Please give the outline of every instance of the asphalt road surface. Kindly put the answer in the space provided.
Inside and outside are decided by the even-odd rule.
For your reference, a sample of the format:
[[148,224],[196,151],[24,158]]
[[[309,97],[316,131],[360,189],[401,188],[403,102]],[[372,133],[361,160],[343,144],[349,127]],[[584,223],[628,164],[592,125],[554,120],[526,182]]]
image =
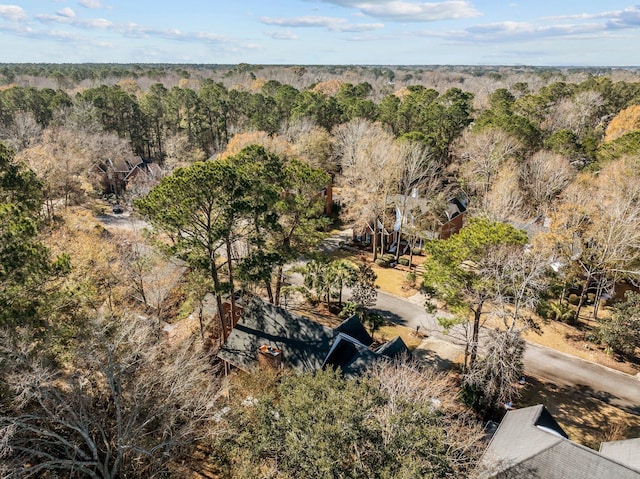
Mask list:
[[[588,395],[596,397],[606,402],[638,415],[640,415],[640,376],[631,376],[591,362],[528,342],[524,357],[525,373],[550,381],[560,386],[573,387]],[[423,305],[424,299],[420,294],[410,298],[401,298],[378,290],[378,299],[373,309],[392,322],[414,329],[419,328],[420,332],[434,338],[446,341],[462,347],[464,343],[464,329],[460,327],[453,328],[445,334],[438,323],[435,315],[427,313]],[[351,238],[351,230],[346,230],[324,241],[321,249],[326,255]],[[436,315],[446,315],[444,311],[438,311]],[[483,335],[481,331],[480,340],[481,348]],[[294,282],[301,281],[299,276]]]
[[[603,366],[541,346],[527,342],[524,359],[526,373],[552,382],[562,386],[575,387],[584,393],[631,412],[640,415],[640,378],[619,372]],[[434,315],[428,314],[422,305],[422,301],[419,296],[408,299],[401,298],[379,291],[375,310],[393,322],[414,329],[419,326],[421,333],[459,345],[464,345],[464,334],[460,328],[444,334]]]

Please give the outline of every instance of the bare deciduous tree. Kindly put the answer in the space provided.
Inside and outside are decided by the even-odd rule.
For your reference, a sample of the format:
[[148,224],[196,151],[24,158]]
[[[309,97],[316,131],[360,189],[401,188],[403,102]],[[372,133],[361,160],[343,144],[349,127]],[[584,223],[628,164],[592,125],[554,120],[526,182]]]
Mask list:
[[468,192],[475,195],[481,199],[480,205],[490,190],[502,166],[507,160],[516,156],[522,149],[522,145],[515,139],[500,129],[489,129],[476,132],[468,128],[462,136],[456,147],[459,164],[459,171],[461,179]]
[[388,203],[388,198],[397,182],[400,173],[399,156],[393,135],[380,124],[361,119],[356,119],[335,128],[334,135],[336,152],[341,164],[341,173],[339,180],[348,216],[354,221],[357,227],[365,228],[371,225],[373,232],[373,246],[374,260],[377,256],[378,250],[379,222],[384,225],[384,217]]
[[432,404],[434,411],[438,411],[442,420],[441,431],[448,446],[447,458],[453,462],[458,470],[468,472],[476,462],[484,446],[483,433],[476,419],[470,412],[461,407],[454,382],[451,376],[416,361],[397,361],[393,362],[378,362],[370,372],[370,376],[378,382],[380,389],[388,399],[387,407],[377,412],[376,417],[380,424],[385,441],[390,441],[397,435],[405,435],[402,424],[392,420],[393,413],[408,404]]
[[517,163],[512,160],[508,160],[502,166],[496,176],[495,180],[480,206],[481,213],[485,215],[493,221],[505,222],[514,218],[522,217],[524,208],[524,199],[519,180],[519,171]]
[[522,171],[522,183],[527,193],[530,203],[535,210],[534,212],[539,214],[544,213],[548,210],[551,204],[576,175],[576,170],[569,163],[567,159],[557,154],[545,151],[540,151],[535,154],[526,162]]
[[571,131],[579,135],[585,131],[596,126],[602,113],[602,108],[605,104],[605,101],[600,93],[592,90],[578,92],[573,98],[564,98],[557,103],[552,110],[544,123],[544,127],[554,131],[566,129]]
[[505,329],[512,331],[521,331],[531,326],[535,327],[533,316],[541,295],[547,286],[548,259],[537,251],[532,249],[523,251],[522,247],[504,246],[504,245],[490,250],[479,264],[481,275],[487,278],[492,290],[491,299],[493,307],[491,314],[501,320]]
[[519,331],[503,331],[495,330],[490,333],[486,352],[483,356],[465,375],[464,384],[480,393],[481,397],[476,399],[476,407],[492,409],[511,402],[519,395],[518,381],[524,370],[523,361],[525,342],[522,338]]
[[211,433],[210,425],[214,412],[213,400],[219,389],[216,371],[212,369],[205,355],[189,344],[174,344],[158,340],[153,328],[143,319],[125,318],[115,320],[111,318],[90,322],[91,332],[75,352],[72,364],[58,370],[45,367],[30,355],[19,351],[3,351],[5,357],[11,357],[12,372],[8,374],[11,401],[0,419],[0,456],[7,469],[5,478],[38,476],[46,472],[71,478],[82,477],[105,478],[130,477],[154,477],[167,471],[168,462],[183,456],[194,443]]
[[[419,216],[439,216],[444,208],[448,188],[444,187],[439,164],[421,144],[413,142],[401,142],[399,146],[399,157],[400,177],[397,191],[399,195],[395,196],[396,218],[397,240],[396,261],[401,253],[400,243],[403,238],[405,224],[409,230],[416,225],[415,218]],[[414,217],[414,221],[407,221],[408,216]],[[420,201],[413,201],[412,197],[420,198]]]
[[0,136],[2,137],[4,142],[18,152],[33,145],[37,144],[41,137],[42,133],[42,128],[37,122],[33,113],[29,112],[18,111],[13,116],[13,121],[0,132]]
[[61,202],[64,208],[68,207],[74,200],[82,196],[83,192],[81,186],[82,178],[88,170],[91,164],[86,151],[82,151],[79,146],[77,133],[71,131],[52,127],[44,131],[41,142],[21,151],[18,157],[33,169],[43,181],[43,188],[45,205],[49,217],[52,219],[56,202]]
[[637,264],[640,251],[640,178],[637,173],[637,158],[623,158],[607,165],[596,177],[588,173],[580,174],[563,194],[562,202],[552,217],[551,230],[543,239],[550,245],[556,245],[556,253],[565,263],[576,266],[571,274],[582,281],[582,290],[579,298],[577,316],[585,303],[588,289],[597,283],[595,298],[596,307],[594,312],[597,316],[597,305],[603,289],[602,279],[614,280],[626,275],[637,276]]

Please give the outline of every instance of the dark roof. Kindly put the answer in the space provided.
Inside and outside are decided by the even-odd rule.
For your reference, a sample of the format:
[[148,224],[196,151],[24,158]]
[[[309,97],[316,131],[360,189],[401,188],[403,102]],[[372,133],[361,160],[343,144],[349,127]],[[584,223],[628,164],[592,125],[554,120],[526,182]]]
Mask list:
[[633,439],[607,442],[601,443],[599,452],[604,456],[640,471],[640,438],[635,438]]
[[372,338],[361,323],[360,319],[357,315],[353,315],[336,327],[334,329],[335,332],[341,332],[355,339],[366,346],[370,346],[373,342]]
[[354,376],[364,373],[376,360],[396,357],[406,352],[410,354],[404,343],[399,337],[373,351],[368,347],[374,342],[356,315],[352,316],[332,330],[308,318],[294,314],[286,310],[258,299],[252,299],[246,306],[239,321],[218,354],[220,358],[245,371],[250,371],[257,365],[259,348],[264,345],[281,349],[283,365],[301,371],[314,371],[327,366],[340,368],[346,376]]
[[144,161],[141,157],[137,156],[132,158],[116,158],[115,160],[109,159],[108,162],[115,172],[127,174],[137,167],[144,164]]
[[[426,198],[402,195],[402,194],[390,195],[389,201],[399,207],[404,207],[407,213],[414,211],[423,214],[429,212],[431,208],[430,201]],[[466,212],[467,208],[467,200],[466,196],[461,192],[459,196],[448,199],[440,218],[441,223],[445,223],[457,216]]]
[[410,355],[411,353],[407,347],[405,343],[400,336],[399,336],[385,343],[376,349],[375,352],[378,354],[383,355],[389,358],[397,358],[403,355]]
[[482,458],[483,465],[486,469],[484,477],[501,478],[519,477],[553,479],[578,479],[590,477],[597,478],[640,479],[639,473],[590,449],[569,440],[565,433],[544,406],[539,405],[526,408],[509,411],[498,428]]
[[335,334],[333,330],[305,317],[294,314],[281,308],[254,298],[249,303],[245,309],[240,320],[227,339],[218,356],[237,367],[246,371],[252,370],[257,364],[257,351],[259,347],[265,344],[276,347],[282,351],[283,365],[302,371],[313,371],[321,368],[325,358],[329,351]]
[[324,364],[326,366],[338,367],[342,368],[351,362],[362,350],[362,346],[353,341],[350,341],[339,336],[334,342]]
[[445,211],[443,213],[443,218],[440,220],[444,223],[449,221],[463,213],[467,210],[466,203],[464,203],[459,199],[454,197],[448,200]]
[[347,377],[355,378],[362,375],[376,362],[384,358],[383,356],[377,354],[369,349],[363,349],[365,348],[359,350],[357,355],[353,357],[350,362],[342,367],[342,373]]

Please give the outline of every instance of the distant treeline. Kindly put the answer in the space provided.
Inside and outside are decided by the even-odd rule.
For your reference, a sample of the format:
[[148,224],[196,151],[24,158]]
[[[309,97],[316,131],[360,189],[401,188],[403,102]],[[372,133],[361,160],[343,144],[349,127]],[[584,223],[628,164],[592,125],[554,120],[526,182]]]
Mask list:
[[[302,88],[276,80],[267,80],[261,75],[276,68],[242,64],[233,66],[211,65],[20,64],[0,66],[0,74],[6,82],[24,75],[61,80],[59,87],[8,86],[0,91],[0,133],[3,140],[15,133],[27,114],[42,128],[68,115],[70,110],[91,106],[103,128],[128,140],[135,154],[160,161],[164,158],[166,138],[183,135],[191,148],[202,150],[207,157],[222,151],[234,133],[259,130],[274,135],[293,122],[310,121],[330,132],[337,125],[359,118],[380,122],[388,126],[397,137],[405,136],[423,143],[439,158],[447,160],[453,142],[466,126],[474,122],[474,128],[498,127],[518,139],[529,152],[544,147],[586,164],[594,160],[608,120],[624,108],[640,103],[640,84],[636,81],[614,81],[608,76],[589,74],[579,83],[555,81],[535,90],[528,82],[509,82],[508,88],[494,88],[479,101],[478,94],[461,87],[437,88],[411,83],[413,75],[426,74],[417,67],[317,67],[283,66],[280,70],[299,77],[312,75],[309,70],[351,78],[366,73],[375,85],[366,81],[326,80],[314,82]],[[430,74],[447,72],[447,81],[451,82],[454,74],[459,74],[461,86],[466,86],[465,76],[479,70],[497,86],[510,73],[525,71],[539,77],[562,74],[561,70],[522,68],[439,67]],[[66,88],[61,84],[69,77],[73,83],[89,78],[121,78],[118,82],[86,88]],[[199,70],[218,72],[221,82],[210,78],[188,79]],[[556,120],[567,113],[564,109],[569,103],[576,125]],[[142,77],[160,79],[143,89],[135,80]],[[166,87],[168,74],[178,78],[177,86]],[[224,79],[231,76],[238,80],[234,86],[226,86]],[[393,81],[404,68],[404,79],[397,86]],[[380,81],[386,86],[386,94],[381,94]]]

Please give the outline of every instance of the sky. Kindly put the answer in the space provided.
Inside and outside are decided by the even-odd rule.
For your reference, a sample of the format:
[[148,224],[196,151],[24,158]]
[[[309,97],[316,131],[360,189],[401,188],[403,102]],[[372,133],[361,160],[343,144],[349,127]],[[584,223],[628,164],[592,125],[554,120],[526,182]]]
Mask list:
[[426,65],[634,66],[640,66],[640,6],[621,0],[524,0],[503,2],[492,0],[431,0],[182,0],[178,1],[146,0],[26,0],[0,4],[0,63],[35,62],[60,63],[108,62],[119,63],[294,64]]

